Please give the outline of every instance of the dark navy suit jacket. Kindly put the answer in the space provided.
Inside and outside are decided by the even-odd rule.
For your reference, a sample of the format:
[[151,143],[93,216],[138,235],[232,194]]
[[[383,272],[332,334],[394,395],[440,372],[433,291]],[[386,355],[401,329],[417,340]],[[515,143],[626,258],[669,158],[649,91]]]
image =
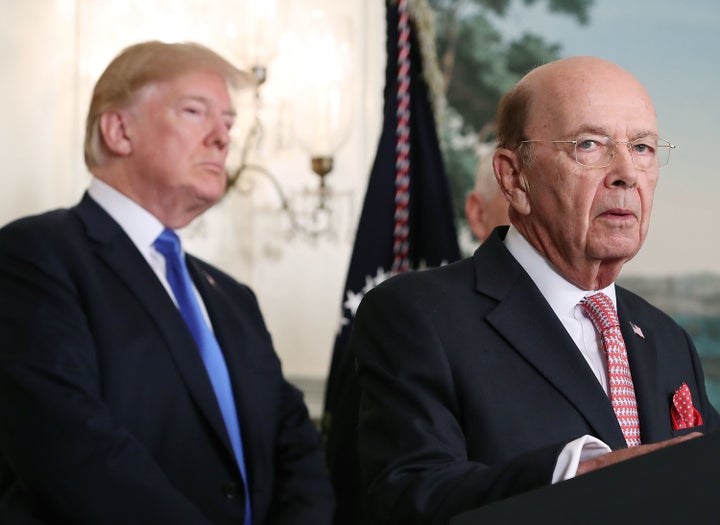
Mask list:
[[[241,523],[245,505],[242,482],[209,380],[191,335],[169,295],[133,243],[113,219],[86,195],[78,206],[16,221],[0,230],[0,463],[4,464],[0,513],[1,523],[197,525]],[[332,513],[332,494],[326,474],[320,438],[308,417],[301,393],[285,380],[255,298],[250,289],[202,261],[188,255],[187,262],[224,353],[234,389],[247,466],[254,525],[328,523]]]
[[[408,524],[446,523],[452,515],[550,482],[559,451],[570,441],[586,434],[596,436],[615,450],[626,446],[609,399],[578,349],[535,285],[502,243],[507,228],[500,227],[469,259],[442,268],[395,276],[367,294],[358,310],[350,347],[356,356],[362,393],[359,420],[359,455],[371,523]],[[630,291],[617,287],[618,312],[635,386],[643,443],[658,442],[692,430],[708,432],[718,428],[719,416],[707,399],[700,361],[688,334],[666,315]],[[689,430],[674,432],[671,421],[671,396],[686,381],[705,425]],[[633,329],[633,324],[641,329],[642,336]]]

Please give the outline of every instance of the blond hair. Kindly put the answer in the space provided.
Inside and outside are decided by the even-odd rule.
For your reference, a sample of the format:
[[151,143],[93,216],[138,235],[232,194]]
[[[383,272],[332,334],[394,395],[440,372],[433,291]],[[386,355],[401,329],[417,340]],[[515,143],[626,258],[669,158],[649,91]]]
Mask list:
[[90,168],[101,165],[106,157],[107,149],[100,131],[100,116],[109,110],[127,106],[140,89],[152,83],[170,80],[194,71],[209,71],[221,75],[229,86],[239,88],[250,83],[249,76],[218,54],[208,48],[196,43],[165,43],[157,41],[149,41],[127,47],[109,64],[95,85],[86,121],[86,129],[84,145],[84,156],[86,165]]

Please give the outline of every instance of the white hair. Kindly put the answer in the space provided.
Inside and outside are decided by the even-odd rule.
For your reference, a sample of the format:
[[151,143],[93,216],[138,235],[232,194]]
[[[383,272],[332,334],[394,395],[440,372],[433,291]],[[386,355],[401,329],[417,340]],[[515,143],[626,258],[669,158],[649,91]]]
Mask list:
[[472,191],[477,193],[487,202],[491,200],[499,190],[499,187],[496,180],[493,167],[493,155],[495,148],[494,144],[483,144],[478,145],[477,152],[480,159],[477,168],[474,186]]

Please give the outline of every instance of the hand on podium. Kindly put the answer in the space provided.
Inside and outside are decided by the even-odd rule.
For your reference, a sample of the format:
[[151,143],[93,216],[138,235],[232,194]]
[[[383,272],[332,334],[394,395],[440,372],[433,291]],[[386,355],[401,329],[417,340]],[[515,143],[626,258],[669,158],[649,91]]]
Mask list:
[[616,450],[611,452],[580,463],[576,474],[577,476],[617,463],[658,450],[673,445],[699,437],[703,435],[700,431],[691,433],[660,442]]

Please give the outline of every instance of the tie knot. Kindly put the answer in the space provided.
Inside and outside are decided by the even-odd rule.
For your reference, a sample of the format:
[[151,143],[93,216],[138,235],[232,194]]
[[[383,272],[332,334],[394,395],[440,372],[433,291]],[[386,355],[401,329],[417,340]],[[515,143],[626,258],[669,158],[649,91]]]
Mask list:
[[182,252],[180,239],[174,231],[166,228],[162,232],[153,243],[153,245],[163,256],[167,257],[172,256],[178,258]]
[[605,330],[619,326],[619,322],[616,310],[610,298],[605,293],[598,293],[585,297],[579,304],[583,309],[587,317],[591,320],[598,331],[602,334]]

